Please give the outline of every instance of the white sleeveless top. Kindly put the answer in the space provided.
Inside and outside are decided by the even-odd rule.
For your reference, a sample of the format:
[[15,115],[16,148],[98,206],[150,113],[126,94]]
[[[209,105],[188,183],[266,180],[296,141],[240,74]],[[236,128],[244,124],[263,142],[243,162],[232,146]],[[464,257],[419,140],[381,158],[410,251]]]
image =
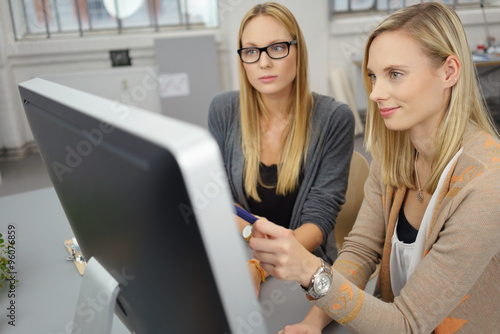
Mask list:
[[415,242],[410,244],[401,242],[398,238],[397,233],[397,220],[392,239],[392,247],[390,259],[390,267],[391,285],[394,297],[399,296],[401,291],[409,278],[421,261],[424,255],[426,239],[432,217],[440,191],[443,187],[444,181],[449,171],[464,149],[462,147],[448,164],[441,175],[436,189],[432,196],[424,214]]

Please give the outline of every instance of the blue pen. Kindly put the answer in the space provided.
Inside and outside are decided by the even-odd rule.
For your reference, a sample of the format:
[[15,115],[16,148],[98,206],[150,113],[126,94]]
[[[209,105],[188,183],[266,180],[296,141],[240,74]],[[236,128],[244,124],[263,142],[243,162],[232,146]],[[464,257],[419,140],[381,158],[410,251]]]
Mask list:
[[235,207],[237,216],[243,219],[251,224],[252,224],[259,218],[257,218],[245,210],[235,204],[234,207]]

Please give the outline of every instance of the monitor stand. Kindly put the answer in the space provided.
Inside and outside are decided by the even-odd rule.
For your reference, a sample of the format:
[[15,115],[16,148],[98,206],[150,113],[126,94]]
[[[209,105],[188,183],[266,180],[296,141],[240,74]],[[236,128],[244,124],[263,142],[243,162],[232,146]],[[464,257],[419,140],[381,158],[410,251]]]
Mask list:
[[71,333],[88,334],[102,333],[103,334],[110,334],[119,287],[118,283],[95,258],[91,258],[87,263],[76,308],[72,331]]

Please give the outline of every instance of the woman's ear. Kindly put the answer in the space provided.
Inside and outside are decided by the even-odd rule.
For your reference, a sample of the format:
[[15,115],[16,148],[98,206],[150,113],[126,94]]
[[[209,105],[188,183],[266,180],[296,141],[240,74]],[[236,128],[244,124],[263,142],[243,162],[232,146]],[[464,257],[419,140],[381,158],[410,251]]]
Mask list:
[[455,85],[459,79],[460,77],[461,69],[461,65],[460,61],[457,56],[453,55],[449,55],[446,59],[443,65],[444,73],[445,87],[451,87]]

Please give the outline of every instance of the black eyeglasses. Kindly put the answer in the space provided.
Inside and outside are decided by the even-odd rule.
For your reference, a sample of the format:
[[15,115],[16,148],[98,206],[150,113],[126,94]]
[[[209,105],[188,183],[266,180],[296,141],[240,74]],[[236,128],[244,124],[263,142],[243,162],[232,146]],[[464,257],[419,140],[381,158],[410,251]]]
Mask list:
[[274,43],[265,47],[259,48],[255,47],[241,48],[237,50],[241,60],[244,63],[250,64],[259,61],[262,52],[266,52],[268,56],[272,59],[281,59],[287,57],[289,54],[290,45],[297,44],[297,40],[293,40],[288,42],[282,42]]

